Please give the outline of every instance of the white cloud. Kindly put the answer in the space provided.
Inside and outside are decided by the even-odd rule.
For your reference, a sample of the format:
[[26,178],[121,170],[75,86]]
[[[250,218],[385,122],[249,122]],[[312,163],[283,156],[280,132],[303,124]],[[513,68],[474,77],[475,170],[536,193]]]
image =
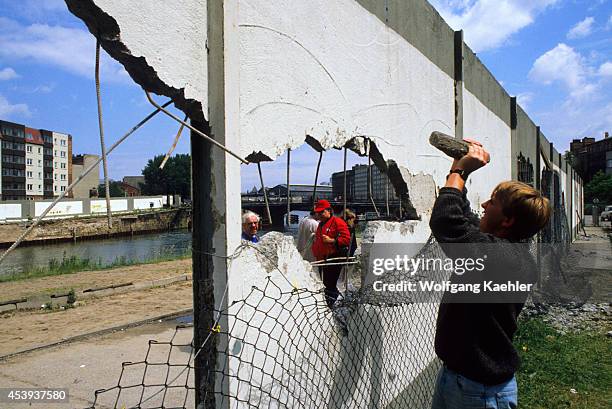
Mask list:
[[[25,59],[42,64],[53,65],[71,73],[93,79],[95,56],[95,39],[90,33],[80,29],[40,24],[34,24],[27,26],[23,26],[12,20],[0,17],[0,55],[6,59]],[[127,75],[123,74],[124,68],[104,53],[102,53],[101,64],[101,76],[103,80],[118,82],[127,82]]]
[[585,19],[579,22],[571,28],[567,34],[567,39],[576,39],[585,37],[592,33],[593,25],[595,21],[593,17],[586,17]]
[[555,81],[559,81],[565,84],[571,92],[585,86],[586,82],[587,67],[585,65],[583,57],[571,47],[561,42],[554,48],[548,51],[536,59],[529,73],[529,78],[534,81],[549,85]]
[[18,78],[19,76],[12,68],[8,67],[5,68],[0,70],[0,81],[4,80],[8,80]]
[[608,61],[604,63],[599,67],[598,74],[603,77],[612,77],[612,61]]
[[30,117],[31,113],[27,105],[22,103],[16,104],[12,104],[2,95],[0,95],[0,117],[5,118],[10,118],[15,115],[17,116]]
[[533,99],[534,95],[534,93],[530,92],[525,92],[523,93],[519,93],[517,96],[517,102],[526,112],[529,108],[529,105]]
[[546,134],[551,136],[557,143],[563,144],[573,138],[599,135],[603,132],[612,128],[612,82],[605,80],[612,76],[612,60],[600,65],[586,58],[570,46],[562,43],[537,58],[529,74],[530,80],[546,85],[557,83],[561,84],[566,91],[565,96],[562,92],[556,97],[558,102],[545,112],[538,112],[536,120],[540,123]]
[[456,30],[463,29],[465,34],[465,41],[475,52],[479,52],[496,48],[504,44],[511,36],[534,22],[536,16],[548,7],[553,5],[560,0],[431,0],[432,3],[451,27]]

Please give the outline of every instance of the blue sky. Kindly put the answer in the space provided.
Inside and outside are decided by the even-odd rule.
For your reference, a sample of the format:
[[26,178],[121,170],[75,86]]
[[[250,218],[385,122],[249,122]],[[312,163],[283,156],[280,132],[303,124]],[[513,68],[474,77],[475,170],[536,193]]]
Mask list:
[[[572,138],[587,136],[601,137],[604,131],[612,131],[612,0],[432,0],[433,4],[454,29],[464,29],[466,41],[511,95],[516,95],[523,107],[561,153],[567,149]],[[62,0],[0,0],[0,118],[26,124],[33,127],[72,133],[75,153],[99,153],[96,99],[93,79],[95,43],[82,22],[70,14]],[[104,54],[101,68],[103,108],[107,146],[152,110],[141,89],[133,83],[120,65]],[[139,174],[149,158],[166,151],[171,144],[178,127],[171,119],[158,115],[112,154],[109,160],[111,177],[117,179],[125,175]],[[292,154],[292,182],[312,184],[317,155],[305,146]],[[285,155],[272,164],[264,162],[263,166],[267,186],[285,181]],[[325,153],[321,173],[325,178],[342,167],[341,151]],[[243,190],[259,184],[256,168],[252,165],[243,169]],[[188,137],[183,137],[175,152],[184,153],[189,151]],[[349,164],[365,161],[350,153]]]

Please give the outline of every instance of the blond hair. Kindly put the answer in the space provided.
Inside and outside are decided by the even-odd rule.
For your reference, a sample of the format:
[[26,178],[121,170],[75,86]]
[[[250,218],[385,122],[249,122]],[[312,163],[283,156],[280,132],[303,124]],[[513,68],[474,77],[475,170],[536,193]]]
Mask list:
[[356,218],[356,214],[351,210],[347,208],[343,213],[342,216],[345,221],[350,228],[356,227],[355,226]]
[[500,203],[505,216],[509,218],[514,218],[514,223],[510,229],[511,236],[517,239],[525,239],[531,237],[541,230],[549,221],[551,214],[550,201],[537,190],[530,186],[524,183],[516,181],[506,181],[497,185],[492,194]]

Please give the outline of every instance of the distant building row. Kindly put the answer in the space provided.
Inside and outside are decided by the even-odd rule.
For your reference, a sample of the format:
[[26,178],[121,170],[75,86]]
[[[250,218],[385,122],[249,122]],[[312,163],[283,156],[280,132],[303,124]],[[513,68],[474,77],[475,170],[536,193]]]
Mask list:
[[[387,174],[383,173],[374,165],[359,164],[352,167],[352,169],[346,171],[346,189],[347,201],[352,202],[365,202],[370,200],[370,189],[369,185],[370,177],[369,170],[371,167],[372,191],[372,196],[375,201],[382,202],[388,199],[390,202],[398,200],[394,189],[388,178]],[[332,194],[335,199],[342,199],[344,194],[344,171],[333,173],[331,178],[332,188]]]
[[598,141],[591,137],[586,137],[582,139],[574,139],[570,145],[570,149],[575,159],[574,167],[585,183],[588,183],[598,171],[602,171],[607,174],[612,174],[612,138],[609,137],[609,132],[604,132],[604,138]]
[[[1,178],[0,189],[0,200],[25,200],[50,199],[63,193],[72,182],[82,174],[84,170],[98,159],[97,155],[72,155],[72,135],[47,130],[30,128],[24,125],[0,120],[0,154],[1,158],[0,165]],[[99,167],[88,174],[67,197],[84,198],[90,198],[92,189],[97,191],[99,171]]]

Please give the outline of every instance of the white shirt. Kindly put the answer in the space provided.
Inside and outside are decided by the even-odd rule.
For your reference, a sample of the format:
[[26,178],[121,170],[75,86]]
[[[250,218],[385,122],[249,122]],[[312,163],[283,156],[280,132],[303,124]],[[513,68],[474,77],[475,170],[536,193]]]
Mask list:
[[319,222],[311,216],[307,216],[300,221],[298,227],[298,233],[296,242],[296,246],[298,250],[304,259],[310,262],[316,261],[312,253],[311,249],[314,238],[315,233],[318,226]]

